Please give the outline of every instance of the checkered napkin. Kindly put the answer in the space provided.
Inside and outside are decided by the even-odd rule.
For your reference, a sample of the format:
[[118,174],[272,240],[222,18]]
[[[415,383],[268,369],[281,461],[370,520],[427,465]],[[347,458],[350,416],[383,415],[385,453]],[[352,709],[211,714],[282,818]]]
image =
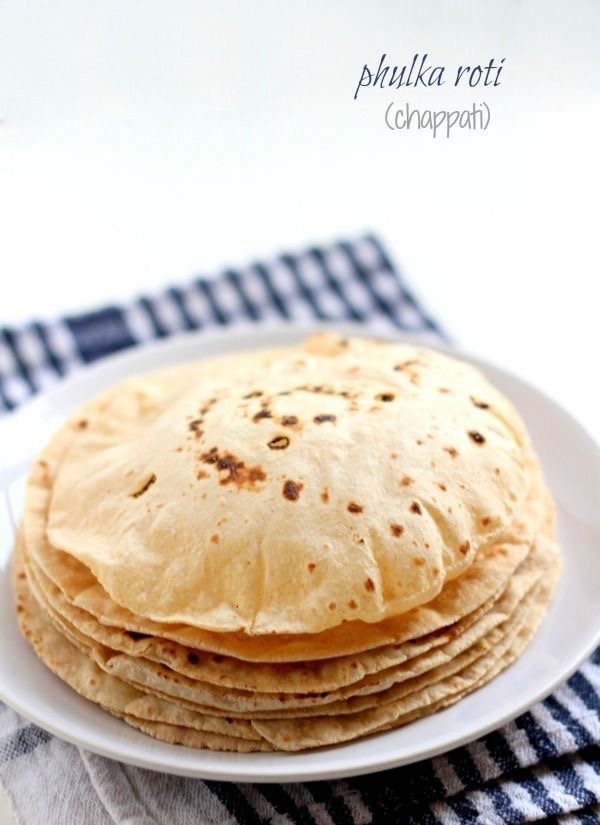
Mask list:
[[[0,776],[24,825],[200,825],[251,825],[288,823],[416,825],[535,822],[600,823],[600,649],[562,688],[515,721],[469,745],[424,762],[361,778],[301,784],[251,785],[189,779],[160,774],[114,762],[67,744],[20,718],[0,702]],[[277,320],[365,321],[373,326],[402,328],[431,341],[443,339],[443,333],[414,299],[375,237],[366,237],[225,271],[213,278],[201,278],[123,307],[114,306],[49,323],[34,322],[20,329],[0,328],[0,409],[11,410],[33,393],[84,364],[121,349],[186,330],[207,329]]]

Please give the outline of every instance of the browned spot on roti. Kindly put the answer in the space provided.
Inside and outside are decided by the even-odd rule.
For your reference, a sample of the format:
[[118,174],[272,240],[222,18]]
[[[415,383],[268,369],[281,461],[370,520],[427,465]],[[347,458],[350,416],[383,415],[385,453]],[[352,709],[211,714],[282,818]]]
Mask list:
[[393,536],[397,537],[401,536],[404,530],[403,526],[396,523],[392,523],[390,526],[390,529]]
[[419,361],[415,359],[411,359],[406,361],[399,363],[394,366],[394,371],[402,371],[412,366],[418,365]]
[[358,514],[362,513],[364,508],[360,505],[355,502],[352,501],[348,503],[347,508],[348,512],[352,513],[353,514]]
[[320,414],[313,418],[314,423],[318,424],[327,423],[333,423],[337,420],[337,416],[332,414]]
[[272,418],[272,413],[267,409],[262,409],[256,413],[252,418],[253,422],[257,422],[263,419],[268,419]]
[[289,479],[284,482],[283,489],[283,496],[290,501],[297,501],[299,498],[304,485],[300,483]]
[[369,592],[374,592],[375,590],[375,584],[373,580],[370,577],[365,580],[364,585],[366,591]]
[[263,469],[258,466],[246,467],[245,463],[230,453],[219,454],[218,448],[214,447],[210,450],[200,455],[200,460],[204,463],[214,466],[217,472],[221,476],[219,483],[222,485],[233,484],[240,488],[251,489],[255,489],[258,482],[265,481],[267,477]]
[[188,429],[193,433],[196,438],[200,438],[203,434],[203,430],[201,428],[203,424],[203,419],[199,418],[190,421],[188,425]]
[[144,494],[149,488],[149,487],[155,483],[157,479],[156,475],[153,472],[151,475],[138,490],[131,494],[130,493],[130,497],[137,498]]
[[268,447],[273,450],[280,450],[285,449],[290,445],[290,440],[287,436],[283,435],[278,435],[273,438],[269,443],[268,441]]

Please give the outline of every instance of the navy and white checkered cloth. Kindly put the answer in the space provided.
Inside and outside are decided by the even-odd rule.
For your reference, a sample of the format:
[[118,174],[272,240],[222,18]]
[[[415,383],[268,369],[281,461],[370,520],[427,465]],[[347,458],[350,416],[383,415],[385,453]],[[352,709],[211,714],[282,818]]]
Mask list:
[[[31,825],[68,825],[117,823],[121,825],[262,824],[319,823],[454,825],[458,823],[524,823],[529,822],[600,823],[600,649],[556,693],[504,727],[468,745],[431,760],[361,778],[301,784],[255,785],[195,780],[154,773],[101,758],[56,739],[0,704],[0,778],[8,791],[21,822]],[[11,410],[32,394],[74,370],[109,353],[182,331],[278,320],[360,321],[407,330],[433,342],[444,337],[437,325],[417,303],[376,238],[366,237],[225,271],[214,278],[201,278],[123,307],[114,306],[49,323],[34,322],[23,328],[0,328],[0,410]]]

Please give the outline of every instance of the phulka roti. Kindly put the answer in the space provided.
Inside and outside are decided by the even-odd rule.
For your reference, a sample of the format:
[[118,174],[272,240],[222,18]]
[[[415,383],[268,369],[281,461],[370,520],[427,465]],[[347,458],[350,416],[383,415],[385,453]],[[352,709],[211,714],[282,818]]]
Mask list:
[[539,481],[539,470],[532,462],[531,473],[534,480],[524,510],[498,543],[492,543],[480,550],[471,568],[464,574],[449,582],[439,596],[427,605],[414,609],[399,617],[376,624],[350,622],[320,634],[290,635],[264,638],[242,634],[220,634],[180,625],[158,623],[139,617],[114,602],[97,582],[89,570],[74,558],[51,547],[45,537],[46,509],[52,493],[47,465],[37,464],[32,470],[29,493],[28,519],[25,523],[26,542],[33,559],[72,604],[90,613],[107,626],[120,627],[130,632],[153,635],[193,648],[249,661],[285,662],[321,659],[352,654],[367,649],[402,643],[452,624],[476,610],[490,598],[499,593],[508,579],[527,554],[531,540],[548,510],[548,498]]
[[252,663],[187,647],[165,639],[141,634],[130,634],[122,629],[102,625],[93,615],[71,605],[59,590],[33,563],[30,567],[47,612],[55,614],[63,627],[70,626],[98,644],[129,655],[150,659],[188,677],[223,687],[250,691],[294,693],[299,692],[318,692],[335,689],[358,682],[364,677],[401,663],[426,651],[444,644],[467,629],[492,608],[495,598],[491,599],[459,622],[418,639],[365,652],[358,656],[346,656],[314,662],[282,663]]
[[[149,668],[153,674],[167,674],[177,680],[176,684],[190,688],[189,697],[200,703],[218,707],[227,697],[228,706],[224,710],[239,710],[241,699],[251,711],[286,708],[291,714],[300,709],[330,705],[335,713],[343,707],[339,703],[356,696],[373,696],[373,701],[380,701],[381,693],[398,684],[454,660],[463,652],[469,650],[482,640],[489,644],[494,630],[511,618],[547,569],[549,559],[538,556],[533,564],[512,580],[506,592],[493,607],[471,625],[446,634],[444,643],[435,647],[427,637],[409,644],[415,651],[400,651],[400,661],[343,687],[326,689],[324,684],[320,693],[308,692],[301,677],[294,682],[296,689],[292,694],[268,692],[241,692],[221,687],[208,689],[206,683],[187,677],[181,678],[181,674],[152,663]],[[144,659],[120,654],[112,657],[105,663],[109,671],[127,678],[131,675],[131,666],[148,671]],[[197,686],[201,686],[202,693],[194,694]]]
[[[506,592],[490,612],[462,634],[440,648],[422,654],[402,665],[387,669],[378,675],[366,678],[348,688],[315,696],[292,695],[285,697],[220,689],[186,678],[139,658],[118,655],[95,646],[92,651],[101,667],[127,681],[162,695],[174,697],[206,712],[241,715],[299,715],[314,714],[317,706],[330,705],[319,709],[321,713],[346,713],[377,704],[396,694],[393,690],[385,692],[389,686],[404,681],[444,664],[449,667],[463,667],[469,656],[479,656],[503,634],[489,632],[508,620],[524,601],[523,597],[556,556],[555,544],[547,537],[541,544],[537,559],[532,554],[532,564],[512,579]],[[343,700],[352,696],[363,697],[360,702]]]
[[78,693],[120,717],[127,715],[155,723],[167,725],[165,732],[172,726],[182,726],[193,729],[197,734],[198,746],[222,750],[247,750],[248,746],[242,740],[260,742],[261,738],[253,729],[250,723],[243,720],[226,720],[222,717],[212,717],[200,714],[136,689],[132,686],[106,673],[90,658],[55,629],[29,590],[23,566],[17,556],[14,566],[17,612],[22,631],[38,655],[50,669]]
[[[47,625],[47,620],[27,589],[24,572],[17,570],[18,610],[24,633],[47,664],[79,692],[125,719],[129,724],[165,741],[197,747],[231,750],[269,750],[270,745],[251,737],[256,734],[265,737],[276,749],[297,750],[333,744],[406,723],[448,705],[482,684],[510,663],[522,649],[540,621],[555,583],[558,566],[555,555],[543,583],[535,589],[520,618],[511,620],[511,626],[500,642],[494,646],[492,655],[476,657],[472,662],[455,673],[441,667],[438,672],[440,678],[419,685],[419,680],[412,680],[413,689],[405,690],[403,695],[374,709],[338,718],[324,717],[270,721],[253,719],[250,725],[255,734],[250,733],[247,724],[236,720],[226,723],[230,730],[244,733],[246,738],[213,733],[214,728],[223,725],[221,720],[208,718],[135,691],[119,680],[105,674]],[[163,721],[165,716],[177,720],[175,724]]]
[[511,405],[472,367],[423,348],[323,335],[296,347],[211,360],[128,380],[83,407],[64,425],[31,469],[22,534],[14,556],[20,626],[41,659],[78,692],[134,726],[164,741],[221,750],[297,750],[325,746],[395,727],[447,706],[499,672],[521,651],[543,615],[555,583],[558,566],[552,503],[521,421]]
[[278,749],[296,751],[336,744],[402,725],[453,704],[468,693],[483,685],[509,665],[522,651],[537,629],[543,618],[558,578],[559,565],[556,560],[550,574],[542,585],[535,590],[535,596],[527,606],[519,621],[515,621],[502,640],[489,651],[456,673],[451,673],[404,696],[357,714],[304,719],[253,720],[253,727]]
[[235,368],[226,360],[218,377],[207,377],[206,366],[184,367],[185,382],[174,372],[126,384],[104,399],[97,413],[92,406],[62,433],[58,461],[51,445],[42,458],[54,473],[47,525],[48,542],[86,565],[115,602],[139,616],[162,622],[180,623],[220,633],[244,630],[247,634],[317,633],[352,620],[375,623],[433,599],[447,580],[469,567],[479,549],[512,523],[527,496],[530,480],[526,464],[526,438],[516,413],[476,370],[458,361],[418,347],[350,340],[346,346],[320,340],[284,353],[252,355],[246,369],[241,355]]
[[[206,656],[209,667],[200,668],[198,653],[191,664],[184,648],[171,664],[186,663],[182,670],[172,666],[166,672],[187,676],[191,685],[194,680],[204,684],[206,695],[197,702],[207,702],[206,694],[223,698],[233,687],[240,691],[229,694],[232,698],[250,696],[255,699],[265,693],[319,694],[314,704],[332,702],[350,695],[373,692],[436,666],[472,644],[510,616],[516,606],[543,573],[548,561],[543,540],[539,541],[512,578],[501,597],[468,621],[462,620],[443,630],[402,644],[364,653],[360,656],[296,665],[251,665],[231,659],[227,663],[229,681],[235,680],[237,684],[226,684],[219,677],[219,670],[224,664],[223,657]],[[133,658],[137,667],[144,667],[144,659],[150,659],[153,672],[158,673],[156,662],[162,664],[160,656],[148,656],[156,647],[143,647],[156,640],[150,639],[133,642],[128,636],[114,629],[110,632],[90,617],[83,623],[70,621],[82,612],[55,598],[61,594],[31,566],[28,559],[29,577],[37,598],[62,631],[72,639],[79,640],[86,648],[101,647],[114,651],[130,654],[134,645],[139,645]],[[117,661],[113,657],[105,664],[110,671],[116,667]],[[126,667],[130,656],[118,660]],[[295,707],[294,697],[289,698],[288,707]],[[254,681],[250,689],[245,683],[249,677]],[[84,633],[83,627],[92,630],[92,635]],[[237,668],[241,669],[243,677],[238,678]],[[56,609],[57,602],[63,610]]]
[[292,719],[322,715],[334,717],[352,715],[388,704],[397,702],[406,696],[463,670],[481,658],[493,658],[501,648],[503,639],[521,621],[530,599],[527,595],[506,620],[471,645],[468,640],[455,639],[446,646],[447,655],[437,659],[437,667],[428,667],[432,662],[426,660],[423,673],[417,659],[411,661],[408,668],[399,675],[407,677],[375,694],[357,695],[329,703],[295,702],[288,700],[280,705],[283,709],[271,708],[240,710],[231,706],[227,709],[195,703],[201,692],[196,690],[194,685],[181,678],[174,679],[155,669],[145,667],[135,660],[127,661],[120,657],[111,658],[108,663],[110,672],[131,683],[183,702],[189,707],[202,708],[205,712],[234,714],[243,718],[257,719],[261,718]]

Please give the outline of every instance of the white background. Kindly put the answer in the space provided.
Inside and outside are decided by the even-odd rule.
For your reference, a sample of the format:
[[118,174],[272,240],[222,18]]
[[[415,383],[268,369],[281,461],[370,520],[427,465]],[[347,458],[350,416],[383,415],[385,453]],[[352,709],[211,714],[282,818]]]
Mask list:
[[[51,3],[5,0],[0,8],[0,322],[12,323],[121,298],[230,263],[370,228],[380,233],[423,300],[463,346],[515,370],[558,398],[600,436],[596,359],[600,341],[597,322],[599,79],[600,5],[594,0],[519,2],[331,2],[190,2],[63,0]],[[417,52],[451,68],[507,58],[498,88],[364,89],[356,101],[352,99],[364,62],[376,66],[384,50],[393,64],[404,65]],[[461,108],[485,99],[493,112],[489,130],[433,139],[428,133],[388,131],[382,113],[391,100],[427,108]]]
[[[551,0],[478,2],[330,0],[251,2],[57,0],[53,3],[3,0],[0,12],[0,324],[80,310],[256,257],[373,228],[380,234],[422,300],[463,346],[515,371],[557,398],[600,438],[598,284],[598,147],[600,143],[600,4],[594,0]],[[394,66],[427,52],[432,63],[454,67],[506,57],[501,86],[494,88],[366,89],[352,100],[364,62],[375,67],[384,51]],[[450,138],[386,130],[382,113],[390,101],[425,108],[462,108],[486,100],[493,113],[488,132],[460,132]]]

